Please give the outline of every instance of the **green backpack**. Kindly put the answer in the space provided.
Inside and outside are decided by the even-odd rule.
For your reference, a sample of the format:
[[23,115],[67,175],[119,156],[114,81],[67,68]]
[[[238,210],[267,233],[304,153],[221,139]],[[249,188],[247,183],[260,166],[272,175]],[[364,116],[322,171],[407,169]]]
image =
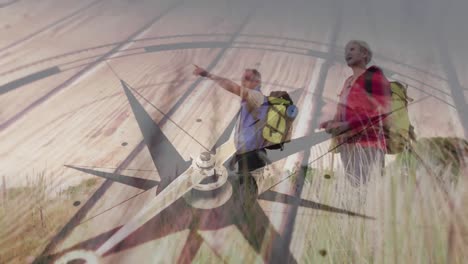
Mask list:
[[[387,145],[386,154],[395,154],[403,152],[408,144],[412,141],[416,139],[414,128],[410,121],[408,113],[408,103],[414,100],[407,96],[407,86],[397,81],[390,82],[391,92],[391,113],[386,117],[384,131]],[[371,86],[371,82],[372,74],[369,74],[366,79],[365,87],[368,93],[372,95]]]
[[273,91],[267,98],[267,102],[266,104],[268,108],[266,112],[265,121],[262,130],[262,136],[265,141],[266,149],[279,149],[283,150],[284,143],[289,142],[291,138],[292,123],[299,112],[288,93],[284,91]]

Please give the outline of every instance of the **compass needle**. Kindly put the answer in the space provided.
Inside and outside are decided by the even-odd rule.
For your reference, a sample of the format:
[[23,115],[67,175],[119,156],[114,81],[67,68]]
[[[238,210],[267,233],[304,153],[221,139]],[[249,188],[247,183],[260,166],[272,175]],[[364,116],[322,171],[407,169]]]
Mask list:
[[[132,218],[99,248],[96,252],[98,255],[102,256],[118,244],[124,240],[135,231],[187,193],[204,180],[207,177],[211,174],[204,173],[203,169],[193,164],[192,166],[174,180],[144,207]],[[216,149],[216,155],[214,155],[214,164],[222,164],[235,153],[235,145],[232,139],[228,141]]]
[[225,163],[236,151],[236,147],[234,142],[235,141],[231,139],[229,140],[220,146],[216,149],[215,163],[220,165]]

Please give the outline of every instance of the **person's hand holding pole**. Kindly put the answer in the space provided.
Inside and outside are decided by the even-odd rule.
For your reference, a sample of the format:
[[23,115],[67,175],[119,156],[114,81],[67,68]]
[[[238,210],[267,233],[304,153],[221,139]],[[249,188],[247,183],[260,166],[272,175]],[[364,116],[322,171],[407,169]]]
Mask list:
[[320,128],[326,129],[325,130],[326,132],[335,136],[339,135],[349,130],[349,126],[347,122],[338,121],[332,120],[324,122],[321,125],[320,123]]

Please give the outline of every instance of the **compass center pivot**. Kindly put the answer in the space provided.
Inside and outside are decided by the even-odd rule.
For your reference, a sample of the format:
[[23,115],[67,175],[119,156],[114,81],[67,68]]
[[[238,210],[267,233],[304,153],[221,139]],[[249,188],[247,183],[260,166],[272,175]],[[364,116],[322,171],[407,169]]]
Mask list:
[[203,179],[200,183],[196,184],[191,191],[184,196],[185,200],[193,207],[203,209],[210,209],[218,207],[224,204],[232,196],[232,187],[228,181],[228,172],[224,166],[216,164],[215,156],[208,152],[202,152],[195,160],[194,172],[197,177],[202,177]]
[[208,152],[202,152],[196,160],[196,173],[204,178],[199,184],[194,186],[194,189],[202,191],[212,191],[216,189],[221,188],[227,181],[227,173],[226,169],[222,166],[217,166],[215,163],[215,156]]
[[215,165],[215,160],[212,154],[208,152],[202,152],[199,156],[196,161],[196,165],[201,169],[210,169],[214,167]]

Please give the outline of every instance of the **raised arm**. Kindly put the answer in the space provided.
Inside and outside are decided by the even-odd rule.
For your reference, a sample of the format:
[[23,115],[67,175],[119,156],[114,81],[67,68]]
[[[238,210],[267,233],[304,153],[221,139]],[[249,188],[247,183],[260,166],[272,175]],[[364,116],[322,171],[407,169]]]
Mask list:
[[[220,86],[224,89],[238,96],[246,97],[248,93],[242,93],[242,87],[234,82],[226,78],[218,76],[215,75],[210,73],[204,69],[194,64],[195,68],[193,74],[197,76],[200,76],[208,78],[214,81]],[[241,99],[245,99],[247,98],[243,98]]]

